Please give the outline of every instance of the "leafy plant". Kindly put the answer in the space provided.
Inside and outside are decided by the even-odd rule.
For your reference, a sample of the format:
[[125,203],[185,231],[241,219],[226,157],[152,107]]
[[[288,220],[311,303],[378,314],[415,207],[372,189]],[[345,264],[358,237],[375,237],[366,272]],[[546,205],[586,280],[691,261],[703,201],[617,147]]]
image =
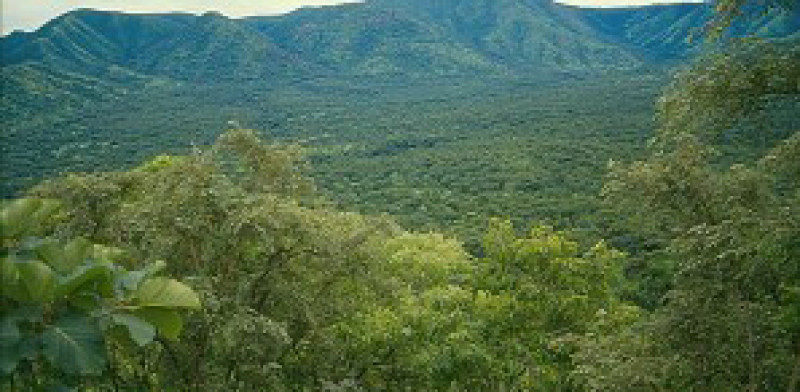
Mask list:
[[108,343],[113,340],[126,344],[132,343],[141,347],[152,343],[157,335],[176,340],[182,328],[181,310],[201,308],[199,297],[190,287],[178,281],[157,275],[166,267],[164,262],[156,262],[140,269],[128,269],[123,266],[125,255],[121,250],[98,245],[81,238],[64,241],[36,236],[58,212],[59,202],[39,199],[20,199],[8,203],[2,210],[2,283],[0,293],[0,374],[13,382],[29,377],[29,385],[40,384],[49,376],[80,377],[103,374],[109,366]]

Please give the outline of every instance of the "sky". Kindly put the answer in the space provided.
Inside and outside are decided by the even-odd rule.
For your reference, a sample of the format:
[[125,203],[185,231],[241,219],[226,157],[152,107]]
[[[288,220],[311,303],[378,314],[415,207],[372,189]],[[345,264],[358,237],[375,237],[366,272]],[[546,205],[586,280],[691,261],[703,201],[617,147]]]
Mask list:
[[[1,25],[3,36],[15,30],[33,31],[49,20],[70,10],[80,8],[89,8],[130,12],[158,13],[163,12],[181,12],[202,13],[208,11],[217,11],[230,17],[282,14],[304,6],[319,6],[337,4],[348,2],[356,2],[360,0],[0,0],[2,4]],[[642,5],[656,3],[702,1],[700,0],[556,0],[563,3],[584,6],[621,6]]]

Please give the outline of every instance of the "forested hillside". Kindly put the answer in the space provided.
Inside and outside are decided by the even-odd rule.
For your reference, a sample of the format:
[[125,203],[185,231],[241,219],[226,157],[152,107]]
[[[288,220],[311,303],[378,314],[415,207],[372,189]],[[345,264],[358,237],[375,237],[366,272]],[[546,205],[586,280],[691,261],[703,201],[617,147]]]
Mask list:
[[721,0],[712,5],[687,4],[621,9],[578,9],[541,0],[373,0],[362,3],[303,10],[280,16],[231,19],[217,13],[135,15],[81,9],[56,18],[37,31],[2,37],[2,190],[0,282],[0,389],[18,391],[277,391],[796,392],[800,386],[800,23],[796,2]]
[[[669,80],[669,69],[701,48],[701,42],[687,43],[687,37],[711,18],[709,6],[694,4],[611,10],[578,9],[543,1],[378,1],[297,11],[284,16],[230,19],[218,14],[139,15],[83,10],[63,15],[33,33],[14,33],[2,39],[2,113],[3,195],[11,196],[43,179],[65,172],[127,168],[162,152],[183,153],[193,145],[210,144],[230,121],[277,139],[306,144],[317,182],[328,196],[346,208],[371,213],[389,212],[409,227],[429,228],[454,233],[476,248],[489,216],[509,216],[522,225],[534,220],[590,231],[597,231],[597,196],[604,167],[609,158],[633,158],[651,133],[654,99]],[[787,37],[798,32],[797,14],[775,11],[736,26],[740,33]],[[782,112],[783,128],[792,126],[791,110]]]

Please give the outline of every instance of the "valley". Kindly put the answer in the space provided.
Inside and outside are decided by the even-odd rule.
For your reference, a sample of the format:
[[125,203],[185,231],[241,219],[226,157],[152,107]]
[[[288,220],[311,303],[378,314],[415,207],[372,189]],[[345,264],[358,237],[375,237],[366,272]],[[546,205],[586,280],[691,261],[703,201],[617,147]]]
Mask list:
[[[535,221],[588,230],[596,230],[597,196],[608,159],[626,160],[638,156],[652,131],[653,101],[668,80],[666,71],[655,70],[645,73],[617,73],[601,76],[589,74],[565,75],[555,81],[533,77],[510,79],[451,78],[415,81],[318,79],[282,85],[264,85],[171,83],[128,90],[104,102],[94,102],[63,112],[38,116],[36,121],[14,125],[12,136],[5,135],[4,155],[17,171],[13,180],[3,182],[6,194],[60,173],[126,169],[161,153],[185,154],[194,146],[210,145],[225,129],[234,126],[259,130],[263,137],[283,143],[297,143],[304,147],[311,165],[310,174],[324,195],[344,208],[372,214],[389,213],[407,226],[425,230],[442,230],[476,244],[490,216],[509,216],[523,226]],[[612,116],[607,114],[623,106],[627,112]]]
[[[686,40],[710,14],[708,7],[696,4],[623,9],[580,9],[539,0],[458,2],[373,0],[365,3],[301,10],[283,16],[230,19],[218,14],[132,15],[81,9],[59,17],[32,34],[16,32],[3,38],[2,111],[3,196],[12,196],[43,179],[65,173],[128,168],[159,153],[183,153],[211,142],[231,125],[259,130],[269,139],[303,144],[312,164],[312,174],[325,195],[343,207],[369,213],[389,213],[411,228],[444,230],[475,245],[490,216],[509,216],[522,225],[535,220],[593,232],[599,226],[596,199],[607,160],[635,158],[651,135],[655,99],[669,82],[675,65],[701,48]],[[799,22],[784,14],[770,13],[734,28],[738,34],[785,37],[795,34]]]

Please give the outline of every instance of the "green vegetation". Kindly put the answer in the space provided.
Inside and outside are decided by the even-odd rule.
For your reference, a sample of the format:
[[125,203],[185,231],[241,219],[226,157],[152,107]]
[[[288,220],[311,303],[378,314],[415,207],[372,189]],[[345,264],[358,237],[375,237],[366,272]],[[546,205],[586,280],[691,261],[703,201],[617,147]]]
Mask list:
[[[5,160],[26,176],[5,182],[7,190],[63,173],[128,168],[159,154],[186,154],[192,145],[210,145],[230,118],[247,127],[269,130],[261,135],[288,142],[299,141],[306,147],[314,179],[322,192],[343,208],[371,214],[389,213],[407,227],[445,231],[468,241],[473,249],[478,247],[489,216],[511,216],[520,227],[530,225],[532,221],[545,221],[556,226],[596,230],[597,196],[608,159],[634,159],[650,134],[653,101],[667,78],[663,72],[655,71],[637,75],[616,73],[602,77],[576,75],[573,80],[558,82],[530,78],[521,80],[455,78],[379,84],[375,81],[343,80],[336,82],[327,79],[277,86],[250,85],[244,101],[240,84],[163,86],[136,90],[107,103],[92,103],[77,110],[38,115],[35,122],[10,124]],[[618,107],[628,108],[629,112],[610,116]]]
[[18,199],[2,209],[3,254],[0,305],[1,340],[0,375],[13,390],[35,391],[81,383],[82,378],[117,372],[114,368],[125,367],[138,356],[137,349],[154,344],[157,336],[175,340],[180,334],[184,322],[179,310],[200,308],[200,300],[194,291],[176,280],[155,276],[166,266],[160,261],[136,270],[128,270],[122,266],[124,254],[121,250],[93,244],[80,237],[65,243],[52,238],[34,237],[52,226],[60,204],[51,200]]
[[[800,76],[797,69],[798,47],[775,47],[769,44],[751,44],[725,55],[715,56],[682,73],[659,102],[660,129],[652,144],[652,154],[644,160],[613,167],[604,189],[605,198],[623,219],[619,221],[659,244],[654,259],[663,259],[671,271],[669,285],[658,286],[662,300],[648,318],[622,334],[599,337],[589,345],[583,369],[589,375],[587,382],[597,390],[616,391],[643,390],[796,390],[800,374],[800,331],[798,322],[800,270],[798,175],[798,130],[794,130],[784,138],[765,138],[767,127],[748,129],[736,137],[768,142],[769,146],[753,160],[750,153],[731,157],[730,142],[718,145],[723,136],[738,130],[730,126],[754,115],[769,113],[769,104],[781,99],[796,100],[800,93],[795,82]],[[646,256],[642,275],[649,275]]]
[[315,390],[320,388],[445,390],[451,388],[565,390],[569,384],[562,377],[572,369],[569,353],[576,349],[576,336],[626,323],[637,315],[637,309],[618,300],[613,291],[621,279],[624,256],[601,243],[587,249],[551,228],[535,227],[528,236],[518,237],[509,221],[495,221],[485,236],[486,257],[472,258],[457,241],[438,234],[407,233],[388,219],[338,212],[316,197],[308,180],[301,175],[304,165],[293,148],[261,143],[251,131],[235,130],[224,134],[213,147],[182,157],[163,156],[127,172],[72,176],[47,182],[31,191],[43,198],[59,197],[62,215],[53,235],[71,237],[80,234],[91,240],[124,247],[135,260],[165,260],[168,271],[192,283],[203,298],[203,312],[190,314],[180,340],[147,347],[140,364],[111,368],[106,378],[85,380],[83,385],[101,389],[134,384],[144,388],[229,389]]
[[[435,31],[457,42],[472,41],[471,52],[502,57],[515,36],[504,21],[517,21],[517,36],[549,15],[551,39],[565,22],[622,36],[667,19],[661,8],[633,12],[597,11],[572,20],[563,8],[530,2],[469,0],[449,9],[444,1],[409,2],[410,7],[377,0],[370,3],[235,23],[217,15],[132,18],[85,11],[45,27],[86,33],[101,20],[141,28],[133,46],[157,39],[134,21],[158,23],[163,33],[174,23],[200,23],[208,46],[169,50],[169,62],[149,65],[160,74],[83,72],[65,55],[58,74],[35,62],[10,66],[2,79],[27,101],[3,107],[13,118],[3,136],[11,162],[23,164],[6,190],[26,196],[3,204],[0,304],[0,388],[13,390],[160,391],[420,391],[659,392],[710,391],[752,392],[795,391],[800,387],[800,129],[800,50],[790,31],[779,40],[744,40],[707,53],[676,73],[666,87],[669,71],[650,66],[631,71],[546,70],[530,75],[437,76],[403,75],[314,77],[281,81],[240,79],[261,54],[230,51],[231,78],[198,83],[208,69],[198,66],[185,75],[195,53],[214,53],[232,37],[248,48],[262,41],[265,30],[277,49],[304,38],[303,45],[346,44],[361,34],[312,34],[323,20],[359,31],[389,24],[394,36],[369,35],[377,53],[397,53],[435,21],[450,21]],[[725,0],[709,28],[727,27],[743,3]],[[359,64],[359,56],[298,60],[310,66],[347,67]],[[377,65],[412,70],[419,58],[397,55]],[[672,26],[624,42],[635,47],[663,32],[684,34],[689,26]],[[100,45],[84,52],[118,62],[129,58]],[[689,22],[708,9],[682,5],[674,10]],[[385,4],[397,13],[392,18],[351,22],[353,16],[385,16]],[[671,40],[650,49],[689,51]],[[25,48],[25,35],[6,37],[12,48]],[[773,27],[787,26],[778,14],[766,14]],[[89,81],[103,81],[96,90],[75,88]],[[268,136],[245,127],[269,128]],[[53,110],[34,115],[37,106]]]
[[[607,161],[635,159],[652,133],[653,102],[668,81],[668,67],[700,49],[699,43],[688,44],[684,38],[712,17],[711,7],[695,4],[615,10],[578,9],[544,1],[419,1],[375,0],[364,3],[300,11],[282,16],[232,20],[217,14],[130,15],[81,9],[58,18],[34,33],[16,33],[3,38],[2,106],[2,196],[11,197],[44,179],[71,172],[128,169],[159,154],[184,154],[194,146],[209,145],[231,121],[242,127],[263,130],[270,139],[302,143],[308,150],[314,177],[323,192],[343,208],[371,214],[390,213],[404,226],[446,232],[466,241],[475,252],[490,216],[509,216],[519,227],[541,222],[586,232],[586,237],[604,229],[596,198]],[[799,27],[793,13],[773,11],[733,27],[741,34],[790,38]],[[793,129],[796,123],[790,106],[774,129]]]

